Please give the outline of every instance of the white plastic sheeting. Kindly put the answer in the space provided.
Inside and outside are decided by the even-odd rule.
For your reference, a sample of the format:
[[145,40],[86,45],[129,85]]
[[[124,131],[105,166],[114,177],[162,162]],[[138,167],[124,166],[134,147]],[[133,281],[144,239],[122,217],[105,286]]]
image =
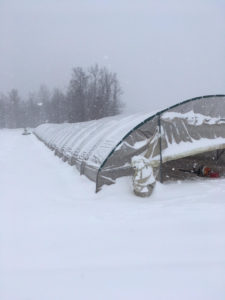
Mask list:
[[[218,118],[214,118],[200,114],[195,114],[192,112],[187,113],[167,112],[161,115],[162,133],[162,161],[163,163],[168,161],[194,155],[201,153],[225,148],[225,119]],[[159,166],[160,157],[154,149],[157,148],[157,139],[155,138],[151,148],[148,149],[147,154],[153,166]]]
[[[39,126],[35,129],[34,133],[52,149],[56,150],[56,153],[78,166],[79,169],[82,161],[95,168],[99,168],[108,155],[117,144],[129,131],[149,117],[150,114],[135,114],[133,115],[125,116],[121,115],[113,117],[103,118],[103,119],[86,122],[71,124],[66,123],[62,124],[44,124]],[[139,141],[132,146],[135,148],[139,148],[143,146],[143,141]]]

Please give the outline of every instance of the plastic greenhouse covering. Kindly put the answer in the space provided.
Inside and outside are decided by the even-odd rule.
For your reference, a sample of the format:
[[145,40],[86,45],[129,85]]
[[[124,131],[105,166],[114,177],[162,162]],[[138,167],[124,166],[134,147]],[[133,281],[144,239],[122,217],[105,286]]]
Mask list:
[[[45,124],[38,126],[35,130],[35,134],[40,139],[59,156],[66,160],[72,165],[76,165],[81,174],[85,174],[92,180],[96,181],[96,178],[99,168],[115,146],[126,134],[141,122],[147,118],[150,114],[133,114],[135,115],[110,117],[86,122],[71,124],[67,123],[59,124]],[[143,144],[146,144],[146,141],[133,140],[130,146],[134,148],[134,152],[138,152],[138,148],[142,148]]]
[[155,168],[168,161],[174,160],[212,150],[225,148],[225,95],[216,95],[214,96],[204,96],[187,100],[157,113],[137,114],[127,116],[121,115],[86,122],[70,124],[69,123],[57,124],[43,124],[37,127],[34,132],[37,137],[41,140],[59,156],[72,165],[76,165],[81,174],[85,174],[90,179],[96,182],[96,190],[99,190],[103,184],[110,184],[114,182],[116,178],[132,174],[131,159],[134,155],[142,154],[150,160]]

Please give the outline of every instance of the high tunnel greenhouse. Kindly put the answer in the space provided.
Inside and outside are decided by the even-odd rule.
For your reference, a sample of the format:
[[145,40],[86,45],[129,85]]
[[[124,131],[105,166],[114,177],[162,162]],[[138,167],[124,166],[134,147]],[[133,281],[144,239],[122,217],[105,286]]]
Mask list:
[[205,160],[209,163],[213,164],[220,168],[224,165],[223,149],[225,149],[225,95],[209,95],[190,99],[179,103],[164,110],[154,113],[136,114],[127,116],[121,115],[86,122],[76,123],[50,124],[46,123],[39,126],[34,130],[34,134],[59,156],[70,164],[76,166],[80,173],[85,175],[91,180],[96,182],[96,191],[99,191],[104,184],[113,184],[118,177],[133,175],[133,170],[131,163],[132,157],[141,154],[147,158],[156,172],[158,180],[162,181],[173,175],[178,178],[181,174],[174,172],[171,176],[170,172],[177,165],[189,165],[197,161],[201,162]]

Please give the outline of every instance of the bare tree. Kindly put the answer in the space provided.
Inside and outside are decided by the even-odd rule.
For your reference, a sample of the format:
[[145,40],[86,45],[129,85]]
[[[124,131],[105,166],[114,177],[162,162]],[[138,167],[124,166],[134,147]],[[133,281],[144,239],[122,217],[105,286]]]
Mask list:
[[68,119],[68,114],[67,107],[66,98],[63,92],[58,89],[55,89],[53,92],[51,99],[50,108],[50,113],[49,118],[50,122],[57,123],[62,123],[67,121]]
[[8,112],[7,105],[7,98],[4,94],[0,94],[0,128],[4,128],[7,127]]
[[79,122],[96,119],[108,116],[112,116],[118,114],[122,111],[123,106],[120,98],[122,91],[116,74],[109,71],[105,68],[100,68],[97,64],[84,71],[80,66],[73,69],[71,78],[66,95],[58,89],[54,89],[52,96],[46,85],[41,85],[37,93],[31,93],[27,101],[21,101],[17,89],[12,89],[8,95],[0,94],[0,128],[35,127],[42,123],[49,122],[59,123],[66,122]]
[[12,89],[9,94],[8,101],[9,99],[9,106],[8,123],[8,127],[11,128],[15,128],[20,127],[20,100],[18,92],[16,89]]
[[117,114],[121,112],[122,108],[122,103],[120,99],[121,93],[122,93],[119,82],[115,73],[111,73],[105,68],[101,68],[97,65],[93,65],[86,74],[82,68],[77,68],[73,69],[72,79],[71,79],[67,95],[68,105],[70,109],[69,122],[75,122],[96,119]]
[[79,67],[73,69],[72,78],[71,78],[68,90],[67,99],[68,100],[69,116],[68,115],[69,122],[80,122],[85,120],[86,118],[86,109],[87,97],[86,99],[87,91],[88,77],[85,73],[83,69]]

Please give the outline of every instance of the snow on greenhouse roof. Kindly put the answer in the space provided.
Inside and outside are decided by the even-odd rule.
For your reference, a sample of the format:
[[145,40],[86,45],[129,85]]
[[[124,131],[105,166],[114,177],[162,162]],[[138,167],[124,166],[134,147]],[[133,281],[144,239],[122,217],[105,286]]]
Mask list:
[[46,144],[62,153],[65,157],[69,158],[73,157],[79,160],[87,160],[90,165],[100,166],[112,150],[124,137],[129,132],[138,125],[150,117],[154,116],[155,112],[151,113],[147,113],[128,115],[119,115],[91,121],[71,124],[70,123],[56,124],[45,124],[38,126],[35,130],[35,134],[37,134],[40,139],[44,140]]

